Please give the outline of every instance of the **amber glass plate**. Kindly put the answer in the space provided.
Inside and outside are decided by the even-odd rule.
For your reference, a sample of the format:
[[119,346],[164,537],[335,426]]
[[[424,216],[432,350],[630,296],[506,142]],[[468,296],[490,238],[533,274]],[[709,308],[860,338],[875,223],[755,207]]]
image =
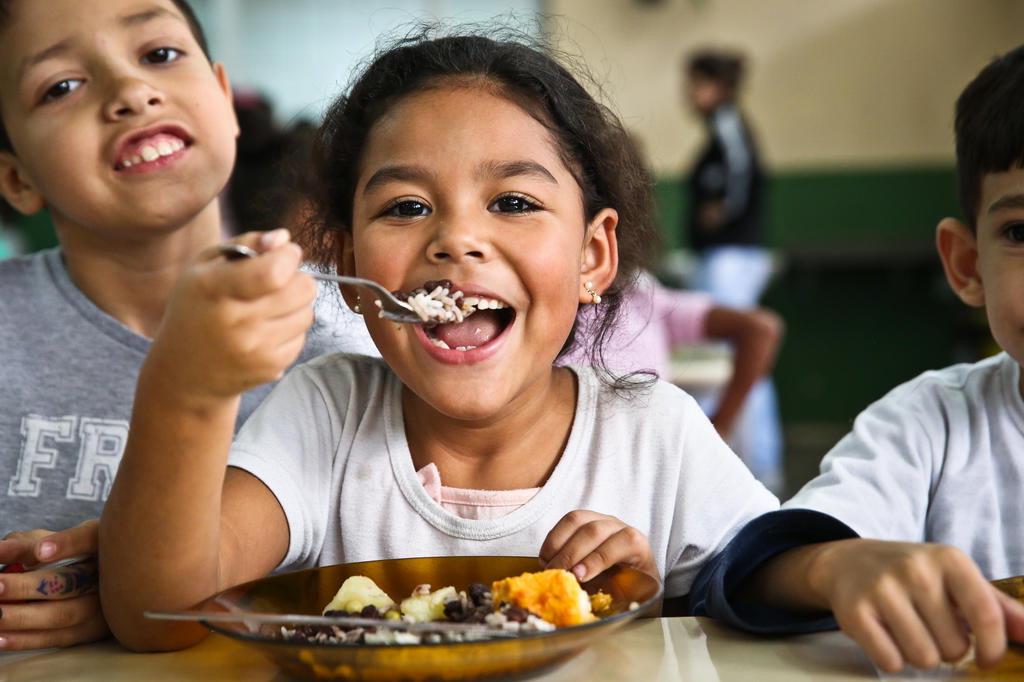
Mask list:
[[[511,638],[468,642],[410,645],[382,645],[350,644],[318,645],[285,641],[276,637],[272,627],[254,632],[243,624],[206,624],[211,630],[238,640],[258,650],[291,676],[319,679],[382,680],[451,680],[530,677],[563,663],[600,638],[607,635],[639,616],[659,616],[662,590],[658,580],[629,568],[614,568],[583,584],[588,592],[604,591],[614,599],[610,615],[588,624],[541,633],[530,633]],[[356,575],[368,576],[397,601],[403,599],[419,584],[430,584],[435,589],[450,585],[462,590],[473,582],[486,583],[538,569],[537,558],[481,556],[388,560],[337,565],[273,576],[234,587],[206,601],[200,608],[214,610],[241,609],[275,613],[319,614],[346,578]],[[631,602],[639,603],[639,609],[629,610]]]

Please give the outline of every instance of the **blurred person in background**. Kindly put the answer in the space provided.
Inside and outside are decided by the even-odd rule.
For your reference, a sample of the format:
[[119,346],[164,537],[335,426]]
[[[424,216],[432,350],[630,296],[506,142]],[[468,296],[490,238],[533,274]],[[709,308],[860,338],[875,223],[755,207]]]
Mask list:
[[284,222],[301,189],[296,184],[294,175],[299,165],[305,162],[310,139],[309,124],[301,121],[287,127],[276,123],[273,105],[267,97],[255,90],[243,90],[235,93],[234,102],[240,129],[237,145],[237,161],[225,197],[232,234],[254,231],[266,231],[280,227],[295,228]]
[[[623,376],[635,373],[652,373],[664,381],[674,382],[672,356],[680,347],[717,342],[728,343],[732,352],[732,361],[728,378],[721,385],[714,411],[706,413],[723,439],[729,439],[751,389],[758,381],[771,372],[783,334],[784,324],[778,315],[767,309],[741,309],[720,305],[707,292],[689,291],[664,286],[649,270],[643,269],[625,293],[616,328],[605,338],[599,338],[599,314],[583,315],[578,332],[584,340],[558,362],[564,365],[590,365],[587,350],[596,344],[600,345],[603,364],[610,372]],[[634,133],[628,139],[637,158],[642,159],[650,172],[648,157],[641,139]],[[662,245],[657,240],[646,247],[645,259],[651,263]]]
[[[239,125],[236,161],[228,186],[221,196],[224,236],[228,237],[252,231],[268,231],[283,227],[298,235],[307,229],[310,157],[315,125],[306,120],[299,119],[284,127],[276,122],[274,107],[270,100],[260,92],[249,89],[240,89],[234,93],[233,101]],[[343,305],[337,285],[320,282],[316,313],[324,332],[332,335],[346,352],[374,356],[379,355],[360,317]]]
[[[770,373],[783,333],[783,323],[777,314],[764,309],[737,309],[716,304],[709,294],[668,288],[647,271],[641,271],[636,282],[629,290],[621,307],[617,326],[603,343],[602,355],[605,366],[614,373],[624,375],[639,372],[649,372],[666,381],[672,381],[671,356],[677,347],[713,341],[727,342],[733,348],[733,361],[729,378],[723,385],[715,409],[707,415],[723,439],[729,439],[750,391],[757,381]],[[589,344],[584,342],[562,360],[559,364],[588,365],[585,349]],[[594,343],[596,328],[589,318],[597,319],[596,315],[583,318],[580,333]]]
[[[735,103],[744,71],[743,56],[727,51],[705,49],[692,54],[684,61],[687,95],[692,108],[705,120],[708,133],[707,141],[688,179],[689,198],[688,234],[690,243],[699,258],[694,286],[711,295],[717,304],[739,309],[755,309],[768,283],[773,269],[771,254],[763,247],[764,197],[765,180],[752,132]],[[774,388],[767,377],[755,384],[730,443],[759,479],[775,491],[783,488],[781,428]],[[716,410],[713,405],[702,405],[710,414]]]

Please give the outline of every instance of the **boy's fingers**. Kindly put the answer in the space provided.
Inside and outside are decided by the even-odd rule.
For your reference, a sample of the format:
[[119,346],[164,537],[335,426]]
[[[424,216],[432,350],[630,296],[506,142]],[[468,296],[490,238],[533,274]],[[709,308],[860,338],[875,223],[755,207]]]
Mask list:
[[92,594],[84,596],[60,601],[39,601],[14,604],[0,603],[0,634],[13,631],[54,630],[75,626],[101,616],[98,595]]
[[576,510],[564,515],[548,534],[539,552],[539,557],[545,564],[555,557],[579,527],[596,519],[608,517],[587,510]]
[[859,612],[847,618],[840,618],[838,613],[837,618],[842,631],[846,634],[863,648],[876,666],[887,672],[894,673],[902,669],[905,663],[899,648],[873,611],[863,607]]
[[958,661],[966,654],[970,647],[969,633],[956,612],[954,606],[940,584],[933,594],[916,596],[914,600],[917,611],[929,629],[943,660],[949,662]]
[[98,547],[98,520],[91,519],[69,529],[51,534],[40,539],[35,545],[35,558],[38,563],[46,563],[77,556],[91,556],[96,554]]
[[13,537],[9,539],[0,540],[0,564],[31,564],[36,562],[34,551],[37,541],[33,539]]
[[1005,654],[1007,639],[1006,624],[1003,618],[1003,607],[998,598],[999,592],[982,577],[979,570],[971,563],[952,573],[950,577],[949,592],[956,600],[959,609],[975,637],[975,658],[978,664],[983,667],[993,665]]
[[1024,604],[1017,600],[1001,592],[997,592],[997,598],[1003,611],[1006,628],[1007,636],[1010,641],[1019,644],[1024,644]]
[[[581,580],[586,568],[579,563],[586,557],[591,554],[622,527],[622,523],[609,519],[598,519],[585,524],[579,527],[558,552],[548,563],[546,567],[554,569],[558,568],[571,571]],[[600,559],[595,557],[593,561],[597,563]]]
[[26,540],[31,541],[52,533],[53,531],[42,529],[36,529],[28,531],[15,531],[7,534],[3,539],[3,541],[11,540],[18,541]]
[[876,608],[890,634],[898,646],[904,659],[912,665],[921,669],[935,668],[941,661],[939,650],[931,634],[907,596],[895,590],[876,602]]
[[45,569],[17,574],[0,574],[0,602],[46,600],[63,600],[95,592],[97,587],[97,565],[95,561],[88,561],[56,569]]
[[0,632],[0,652],[9,651],[39,649],[57,647],[63,647],[92,642],[108,637],[110,632],[103,618],[99,618],[70,627],[54,630]]

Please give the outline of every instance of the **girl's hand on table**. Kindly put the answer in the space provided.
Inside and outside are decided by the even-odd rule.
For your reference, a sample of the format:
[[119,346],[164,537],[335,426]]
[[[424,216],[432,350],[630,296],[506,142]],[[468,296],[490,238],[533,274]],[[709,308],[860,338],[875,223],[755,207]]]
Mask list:
[[184,272],[172,297],[161,330],[155,339],[146,364],[149,375],[163,376],[163,388],[187,406],[199,407],[233,398],[256,386],[279,378],[299,354],[305,342],[305,334],[313,321],[313,304],[317,291],[315,282],[309,275],[299,271],[302,255],[301,248],[292,242],[286,229],[271,232],[244,234],[232,241],[260,252],[254,259],[227,261],[216,248],[207,250]]
[[[0,651],[69,646],[101,639],[109,635],[97,594],[97,565],[95,559],[98,543],[98,521],[90,520],[75,527],[56,533],[46,530],[12,533],[0,541],[0,564],[7,565],[0,573]],[[85,556],[83,561],[60,567],[47,568],[57,561]]]
[[586,510],[575,510],[563,517],[548,534],[540,551],[540,559],[545,568],[560,568],[572,571],[581,583],[592,578],[614,565],[621,564],[629,566],[660,579],[648,540],[640,531],[616,518]]
[[935,668],[941,661],[956,662],[969,651],[971,633],[974,637],[976,662],[982,667],[995,665],[1005,652],[1008,640],[1024,643],[1024,606],[992,586],[969,557],[958,549],[938,544],[904,543],[858,539],[830,543],[820,552],[811,581],[812,590],[820,591],[829,604],[842,630],[864,648],[877,666],[888,672],[899,671],[906,663],[921,669]]

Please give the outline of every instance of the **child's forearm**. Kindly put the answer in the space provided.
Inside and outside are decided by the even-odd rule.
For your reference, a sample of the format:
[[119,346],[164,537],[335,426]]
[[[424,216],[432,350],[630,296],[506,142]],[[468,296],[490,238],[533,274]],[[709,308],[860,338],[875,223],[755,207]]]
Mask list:
[[740,600],[767,606],[797,611],[827,611],[831,609],[829,580],[836,574],[834,563],[838,555],[858,540],[844,540],[804,546],[787,551],[769,560],[750,577],[740,589]]
[[111,629],[124,645],[139,649],[171,649],[189,645],[202,636],[202,630],[156,623],[142,617],[143,610],[186,608],[217,591],[220,587],[220,509],[226,462],[239,402],[238,398],[212,401],[202,405],[187,403],[188,396],[178,396],[172,382],[173,374],[158,367],[144,367],[140,376],[129,439],[115,482],[101,520],[100,541],[102,604]]
[[707,324],[709,335],[730,340],[733,346],[733,373],[723,391],[718,408],[712,419],[720,433],[728,433],[734,424],[750,391],[756,382],[771,371],[782,334],[782,322],[776,315],[767,311],[743,312],[725,309],[713,309],[709,314]]

